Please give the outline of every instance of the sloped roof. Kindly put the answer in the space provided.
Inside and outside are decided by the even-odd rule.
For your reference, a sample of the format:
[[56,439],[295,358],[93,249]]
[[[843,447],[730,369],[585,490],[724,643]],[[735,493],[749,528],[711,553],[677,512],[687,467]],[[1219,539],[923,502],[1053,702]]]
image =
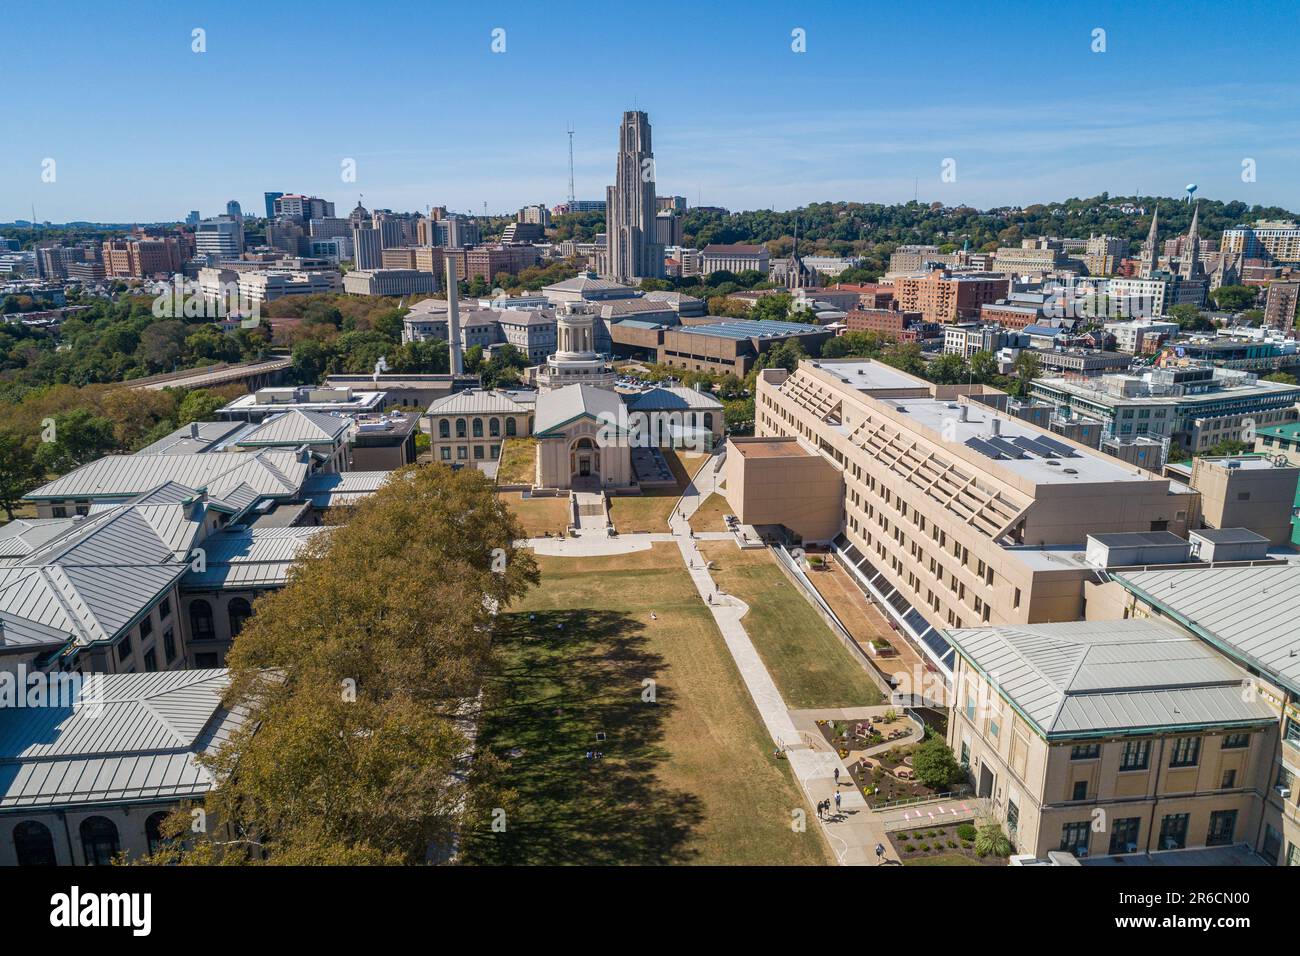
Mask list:
[[1069,737],[1105,733],[1144,733],[1180,727],[1237,725],[1276,720],[1267,703],[1241,691],[1246,673],[1210,648],[1167,623],[1149,618],[1117,621],[1021,625],[948,630],[944,632],[963,657],[972,662],[1044,737]]
[[660,386],[628,398],[628,408],[633,411],[657,411],[690,410],[722,411],[723,403],[710,393],[680,386]]
[[615,281],[586,275],[579,275],[544,287],[542,292],[580,292],[626,290],[630,296],[640,295],[638,290]]
[[274,527],[223,531],[210,537],[204,544],[206,566],[203,572],[191,571],[182,579],[181,586],[189,590],[210,590],[226,588],[279,587],[286,583],[289,570],[305,547],[316,537],[327,529],[320,526]]
[[190,455],[110,455],[87,464],[30,492],[26,497],[34,499],[125,497],[149,491],[171,482],[193,489],[206,489],[214,497],[223,499],[245,485],[257,496],[291,496],[297,493],[308,471],[308,464],[297,460],[294,452],[266,450],[254,452]]
[[192,425],[181,426],[163,438],[139,450],[136,455],[184,455],[205,453],[250,426],[246,422],[236,421],[218,421],[216,422],[197,422]]
[[303,494],[316,509],[352,504],[358,500],[374,493],[388,481],[391,473],[386,471],[350,471],[341,473],[322,473],[309,476],[303,487]]
[[1112,578],[1234,657],[1285,684],[1294,693],[1300,694],[1300,615],[1300,565],[1288,563],[1275,565],[1239,566],[1133,571],[1112,574]]
[[283,445],[296,445],[308,443],[332,443],[353,424],[349,419],[321,412],[292,409],[268,418],[259,426],[238,438],[234,443],[240,447]]
[[196,762],[195,756],[215,749],[243,723],[247,713],[241,708],[226,710],[220,700],[229,683],[228,672],[223,669],[92,676],[83,681],[68,706],[0,709],[0,811],[202,796],[215,784],[212,774]]
[[576,384],[540,394],[537,401],[534,429],[534,434],[539,437],[576,419],[586,416],[609,422],[611,426],[621,422],[623,402],[619,395],[610,390],[584,384]]
[[73,524],[74,518],[50,518],[48,519],[16,519],[0,528],[0,566],[12,559],[24,557],[53,538],[64,533]]
[[495,390],[467,389],[437,399],[431,403],[427,410],[427,414],[522,414],[528,411],[527,407],[519,404],[504,394]]

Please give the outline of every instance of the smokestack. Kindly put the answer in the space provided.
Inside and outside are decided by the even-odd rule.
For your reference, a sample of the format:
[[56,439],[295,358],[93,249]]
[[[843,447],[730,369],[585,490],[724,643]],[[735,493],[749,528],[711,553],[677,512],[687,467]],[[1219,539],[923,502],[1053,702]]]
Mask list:
[[458,283],[455,262],[450,256],[445,259],[448,309],[448,335],[450,371],[453,376],[463,374],[463,360],[461,348],[458,300]]

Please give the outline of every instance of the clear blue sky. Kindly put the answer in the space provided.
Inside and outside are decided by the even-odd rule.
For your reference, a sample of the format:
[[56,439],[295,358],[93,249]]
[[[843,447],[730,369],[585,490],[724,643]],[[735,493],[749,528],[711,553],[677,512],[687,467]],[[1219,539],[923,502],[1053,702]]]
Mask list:
[[[613,172],[617,125],[623,109],[647,109],[653,126],[659,192],[736,209],[795,206],[822,200],[903,201],[912,198],[978,205],[1023,204],[1100,193],[1181,195],[1185,183],[1198,182],[1202,196],[1300,208],[1300,7],[1293,2],[1173,3],[964,2],[960,3],[588,2],[407,3],[353,0],[175,3],[10,0],[4,14],[4,148],[0,150],[0,222],[35,215],[42,220],[150,221],[221,212],[228,198],[260,211],[264,190],[312,193],[333,200],[344,215],[361,192],[369,208],[511,210],[529,202],[559,202],[567,195],[567,123],[574,124],[577,196],[600,199]],[[191,29],[206,29],[207,53],[191,52]],[[1257,182],[1241,182],[1242,158],[1257,162]],[[491,52],[491,30],[506,30],[506,53]],[[340,180],[343,159],[357,161],[357,183]],[[1107,52],[1092,53],[1092,30],[1105,28]],[[794,28],[806,30],[807,53],[791,52]],[[956,182],[939,178],[943,159],[956,159]],[[45,158],[56,160],[56,182],[41,182]]]

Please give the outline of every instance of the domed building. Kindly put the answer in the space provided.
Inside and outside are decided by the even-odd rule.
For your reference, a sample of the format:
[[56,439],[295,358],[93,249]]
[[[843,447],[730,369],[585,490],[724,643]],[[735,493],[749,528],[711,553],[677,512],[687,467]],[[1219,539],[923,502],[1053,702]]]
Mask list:
[[595,316],[582,305],[567,303],[556,319],[556,353],[548,357],[546,363],[536,369],[535,378],[539,391],[544,393],[571,385],[588,385],[612,390],[616,379],[615,371],[595,348]]

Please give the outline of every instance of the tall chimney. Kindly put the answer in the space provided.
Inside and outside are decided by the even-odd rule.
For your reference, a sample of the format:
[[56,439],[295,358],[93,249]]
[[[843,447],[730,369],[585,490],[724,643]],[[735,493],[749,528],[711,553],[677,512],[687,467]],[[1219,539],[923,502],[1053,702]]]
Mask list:
[[448,310],[448,336],[450,371],[453,376],[464,374],[460,335],[460,327],[458,303],[458,284],[455,261],[450,257],[445,257]]

